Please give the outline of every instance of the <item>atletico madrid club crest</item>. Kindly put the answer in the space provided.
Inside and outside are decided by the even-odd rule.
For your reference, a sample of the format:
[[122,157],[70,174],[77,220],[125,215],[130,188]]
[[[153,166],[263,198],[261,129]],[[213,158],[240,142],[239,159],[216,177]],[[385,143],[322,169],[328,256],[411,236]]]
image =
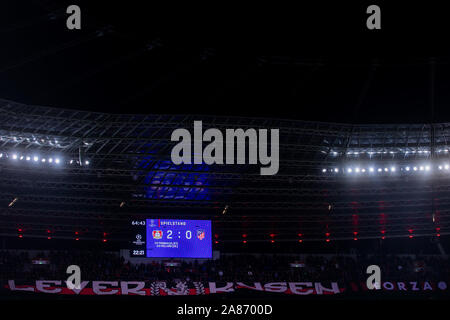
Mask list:
[[205,237],[205,230],[199,229],[197,231],[197,237],[199,240],[203,240]]

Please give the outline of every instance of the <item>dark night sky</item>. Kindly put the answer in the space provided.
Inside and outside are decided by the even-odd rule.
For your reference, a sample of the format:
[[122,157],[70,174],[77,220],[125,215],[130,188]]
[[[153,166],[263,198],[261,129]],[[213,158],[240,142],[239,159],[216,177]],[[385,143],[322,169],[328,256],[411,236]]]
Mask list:
[[[429,1],[423,4],[396,1],[397,5],[377,1],[382,10],[382,30],[368,31],[365,26],[367,2],[332,1],[314,1],[315,5],[261,4],[244,7],[222,2],[212,6],[182,7],[176,4],[162,8],[144,1],[102,1],[8,0],[2,2],[0,25],[1,48],[0,53],[0,97],[26,103],[87,110],[121,113],[167,113],[237,115],[326,121],[367,123],[398,122],[431,122],[430,93],[432,58],[434,62],[435,122],[450,121],[450,79],[447,17],[444,8],[434,5]],[[67,4],[80,4],[82,11],[82,31],[68,31],[65,26]]]

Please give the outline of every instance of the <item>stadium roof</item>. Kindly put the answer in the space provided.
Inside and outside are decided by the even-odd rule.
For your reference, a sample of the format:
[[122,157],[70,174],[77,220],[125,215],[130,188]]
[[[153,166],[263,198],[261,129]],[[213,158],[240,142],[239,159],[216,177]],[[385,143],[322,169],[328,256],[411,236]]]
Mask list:
[[[263,241],[271,234],[276,234],[279,240],[294,240],[300,236],[306,240],[323,240],[327,234],[335,239],[371,238],[419,235],[433,236],[447,233],[450,211],[448,161],[450,124],[356,125],[257,118],[201,116],[204,128],[280,128],[280,170],[276,176],[261,176],[256,165],[174,165],[170,158],[172,131],[177,128],[191,129],[198,116],[186,115],[127,115],[96,113],[26,105],[2,100],[0,106],[0,151],[2,219],[2,234],[16,236],[19,229],[27,229],[29,236],[46,237],[48,229],[55,237],[74,238],[76,232],[83,232],[86,238],[101,238],[105,231],[111,239],[125,240],[130,218],[159,216],[212,218],[219,234],[231,241],[239,241],[242,231],[249,234],[248,240]],[[369,167],[384,171],[369,174]]]

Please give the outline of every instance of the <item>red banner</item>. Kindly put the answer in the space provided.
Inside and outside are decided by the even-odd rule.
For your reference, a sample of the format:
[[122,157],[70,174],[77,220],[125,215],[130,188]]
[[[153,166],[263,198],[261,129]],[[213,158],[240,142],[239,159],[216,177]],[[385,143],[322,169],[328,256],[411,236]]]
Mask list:
[[[31,284],[24,284],[18,283],[14,280],[8,280],[7,288],[12,291],[37,292],[52,294],[75,295],[130,295],[153,296],[188,295],[204,295],[220,293],[229,293],[244,290],[300,295],[334,295],[349,292],[368,291],[367,287],[363,284],[350,283],[345,287],[339,287],[338,282],[330,282],[326,283],[318,282],[273,282],[267,283],[255,282],[251,283],[237,282],[209,282],[175,281],[157,281],[153,282],[145,281],[82,281],[80,285],[79,289],[69,289],[64,281],[58,280],[38,280]],[[443,292],[447,291],[447,283],[443,281],[437,282],[413,282],[383,282],[379,290],[384,291],[428,292],[437,291]]]

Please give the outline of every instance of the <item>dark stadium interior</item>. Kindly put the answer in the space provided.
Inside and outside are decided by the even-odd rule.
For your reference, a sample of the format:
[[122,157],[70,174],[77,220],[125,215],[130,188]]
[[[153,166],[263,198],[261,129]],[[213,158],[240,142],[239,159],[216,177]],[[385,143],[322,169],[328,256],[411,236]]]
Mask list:
[[[187,278],[200,281],[257,281],[334,280],[347,284],[365,282],[367,265],[379,263],[390,281],[450,281],[448,257],[450,228],[450,52],[447,39],[445,12],[414,6],[386,5],[385,28],[374,34],[361,27],[367,4],[331,3],[325,11],[322,3],[274,8],[260,4],[249,8],[212,10],[213,14],[203,14],[208,5],[186,11],[180,6],[178,12],[138,0],[125,7],[116,1],[77,1],[83,8],[83,29],[75,32],[65,29],[66,8],[72,1],[41,0],[5,1],[1,3],[0,36],[2,43],[0,59],[0,286],[10,279],[29,281],[64,277],[67,264],[79,264],[89,272],[89,280],[172,280]],[[194,120],[203,120],[203,128],[278,128],[280,132],[280,168],[277,175],[262,176],[257,165],[175,165],[170,158],[172,132],[178,128],[192,128]],[[217,260],[183,261],[179,267],[164,267],[164,260],[145,264],[125,261],[118,251],[129,248],[134,236],[130,221],[149,218],[212,219],[212,248],[222,254]],[[422,23],[395,23],[394,16],[403,15],[416,22],[420,12]],[[50,266],[30,263],[36,258],[50,261]],[[291,263],[306,264],[299,269]]]
[[[79,1],[85,9],[83,29],[73,33],[65,28],[65,8],[70,1],[41,0],[37,1],[5,1],[3,13],[9,12],[0,22],[3,47],[9,48],[0,52],[1,98],[30,104],[119,113],[209,114],[215,115],[288,118],[307,120],[354,123],[403,123],[431,121],[444,122],[450,120],[447,106],[450,98],[447,88],[450,82],[449,50],[446,39],[446,11],[424,6],[387,3],[383,19],[386,28],[375,34],[363,29],[365,3],[304,3],[299,7],[262,5],[236,8],[224,6],[214,10],[208,4],[189,9],[181,4],[176,12],[170,7],[136,0],[127,6],[110,1]],[[430,73],[434,73],[434,114],[430,110]],[[398,16],[407,17],[403,23],[397,23]]]

